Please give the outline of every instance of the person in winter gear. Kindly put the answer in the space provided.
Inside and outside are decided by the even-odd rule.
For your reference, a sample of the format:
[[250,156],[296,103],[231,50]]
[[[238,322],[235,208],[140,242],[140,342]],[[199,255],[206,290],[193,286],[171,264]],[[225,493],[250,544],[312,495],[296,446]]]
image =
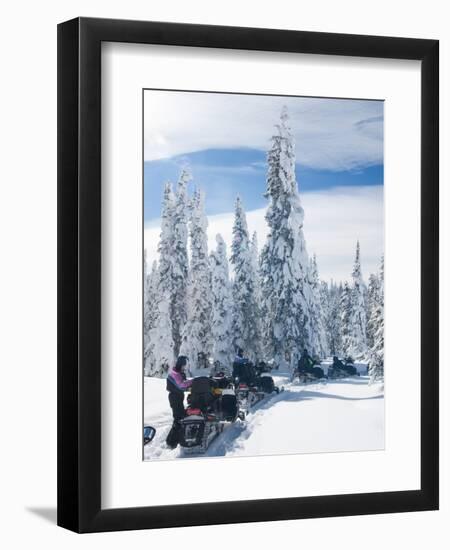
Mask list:
[[233,363],[233,370],[232,375],[234,379],[241,383],[250,384],[254,381],[255,375],[254,368],[251,364],[248,359],[244,357],[244,351],[240,348],[237,349],[237,354]]
[[312,369],[314,365],[314,360],[310,357],[306,348],[305,348],[298,362],[298,372],[301,373],[312,372]]
[[184,399],[184,393],[192,384],[192,380],[188,380],[186,377],[186,370],[188,359],[186,356],[179,356],[174,367],[169,372],[166,381],[166,388],[168,392],[168,399],[172,412],[174,421],[166,440],[167,445],[171,448],[175,448],[178,444],[179,440],[180,426],[179,422],[185,416]]
[[166,382],[166,388],[169,393],[168,397],[170,406],[172,408],[174,420],[179,420],[185,416],[184,401],[184,392],[192,385],[192,380],[187,380],[185,372],[188,360],[186,356],[179,356],[174,367],[169,371]]
[[239,378],[242,373],[243,375],[243,373],[245,369],[243,367],[248,361],[244,356],[243,350],[241,348],[237,348],[237,352],[235,358],[233,362],[233,370],[232,374],[233,378]]
[[345,373],[346,372],[344,363],[336,356],[333,356],[333,362],[331,366],[329,367],[328,372],[328,377],[334,378],[338,377],[342,377]]
[[333,356],[333,360],[332,367],[338,369],[343,369],[344,367],[344,363],[340,360],[339,360],[337,356]]

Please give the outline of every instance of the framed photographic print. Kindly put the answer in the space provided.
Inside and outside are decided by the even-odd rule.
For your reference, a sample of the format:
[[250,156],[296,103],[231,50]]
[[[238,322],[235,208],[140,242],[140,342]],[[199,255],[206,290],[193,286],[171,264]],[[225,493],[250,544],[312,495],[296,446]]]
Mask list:
[[150,22],[78,18],[58,26],[58,524],[78,532],[87,532],[426,510],[438,508],[438,41]]

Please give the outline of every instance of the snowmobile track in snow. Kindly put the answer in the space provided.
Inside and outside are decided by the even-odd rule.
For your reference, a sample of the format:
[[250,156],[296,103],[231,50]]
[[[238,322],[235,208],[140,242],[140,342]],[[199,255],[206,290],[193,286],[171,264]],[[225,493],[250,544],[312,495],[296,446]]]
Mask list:
[[226,425],[204,453],[184,456],[181,446],[171,451],[165,444],[165,439],[170,428],[171,416],[167,411],[165,387],[158,381],[148,382],[149,388],[158,390],[147,394],[147,399],[160,406],[157,415],[145,417],[145,422],[154,425],[158,424],[157,434],[152,442],[144,448],[144,460],[169,460],[177,458],[230,457],[319,452],[330,452],[356,450],[374,450],[383,448],[384,420],[384,405],[383,392],[369,386],[367,376],[330,381],[325,385],[318,383],[303,385],[290,382],[285,375],[277,375],[276,385],[286,388],[282,392],[269,395],[254,405],[245,420]]

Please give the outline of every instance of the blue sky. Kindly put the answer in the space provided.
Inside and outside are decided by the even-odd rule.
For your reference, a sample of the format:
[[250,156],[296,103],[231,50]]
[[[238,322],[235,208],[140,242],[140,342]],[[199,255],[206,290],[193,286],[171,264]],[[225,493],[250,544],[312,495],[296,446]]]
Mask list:
[[[190,185],[191,189],[197,187],[206,191],[206,213],[210,215],[233,211],[233,204],[237,194],[241,197],[247,210],[251,210],[264,207],[267,203],[264,194],[266,186],[266,152],[255,149],[242,148],[240,149],[210,149],[164,159],[147,161],[144,166],[145,189],[144,194],[144,214],[146,222],[160,217],[161,204],[164,185],[167,181],[176,182],[183,166],[189,166],[194,179]],[[369,186],[383,184],[383,164],[378,164],[351,170],[335,171],[316,169],[296,164],[296,174],[300,192],[304,193],[348,186]]]
[[144,204],[145,244],[149,262],[156,259],[163,186],[169,180],[175,185],[182,168],[188,166],[194,179],[190,184],[190,193],[195,188],[203,189],[206,196],[205,205],[209,223],[208,232],[210,248],[215,247],[215,233],[220,232],[230,247],[234,200],[238,194],[243,199],[251,231],[257,231],[261,247],[264,242],[267,232],[264,216],[267,201],[264,197],[267,170],[266,157],[282,107],[287,106],[293,135],[295,139],[296,173],[301,198],[305,211],[304,231],[309,254],[317,253],[322,279],[348,280],[351,272],[356,241],[360,239],[363,271],[368,275],[378,269],[380,256],[384,251],[383,176],[384,156],[384,105],[382,101],[228,94],[147,90],[144,94]]

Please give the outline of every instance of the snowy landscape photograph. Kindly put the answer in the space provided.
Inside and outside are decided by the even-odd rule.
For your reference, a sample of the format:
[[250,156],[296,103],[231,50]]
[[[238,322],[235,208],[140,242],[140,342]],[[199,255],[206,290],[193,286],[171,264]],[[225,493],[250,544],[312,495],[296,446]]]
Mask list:
[[379,100],[261,95],[148,89],[143,91],[143,385],[143,457],[145,461],[215,457],[239,457],[330,452],[383,451],[385,444],[384,357],[384,102]]

